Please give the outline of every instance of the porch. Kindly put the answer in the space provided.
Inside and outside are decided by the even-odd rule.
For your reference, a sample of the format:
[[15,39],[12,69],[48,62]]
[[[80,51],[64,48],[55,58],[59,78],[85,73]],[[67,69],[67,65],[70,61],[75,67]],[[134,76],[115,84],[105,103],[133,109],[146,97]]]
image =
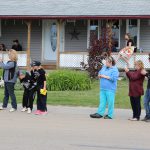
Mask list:
[[[95,19],[93,20],[63,20],[65,21],[59,23],[60,28],[59,32],[64,34],[62,35],[61,35],[59,40],[61,47],[58,52],[58,63],[60,68],[82,68],[81,62],[84,62],[84,64],[88,64],[88,49],[90,46],[90,39],[92,34],[94,33],[98,40],[102,35],[103,29],[104,27],[105,29],[109,20],[99,19]],[[132,38],[134,42],[136,47],[136,51],[130,60],[130,68],[134,69],[134,62],[137,60],[142,60],[144,63],[146,69],[150,69],[150,64],[148,60],[148,55],[150,51],[149,42],[150,44],[150,20],[148,19],[117,19],[113,22],[112,27],[112,38],[114,41],[114,46],[112,50],[112,55],[115,59],[117,57],[118,51],[126,45],[126,42],[124,38],[125,33],[130,33],[131,37]],[[120,69],[124,69],[125,65],[125,63],[121,60],[117,63],[117,67]],[[75,34],[70,34],[73,33]]]
[[[106,27],[109,20],[100,18],[96,19],[90,19],[40,19],[32,20],[18,19],[14,20],[10,19],[2,19],[0,22],[1,27],[0,28],[0,43],[5,43],[9,49],[11,47],[10,42],[15,38],[19,39],[23,47],[24,51],[18,52],[19,56],[18,65],[25,68],[29,67],[32,60],[37,60],[41,61],[45,69],[68,68],[82,68],[81,61],[87,64],[88,58],[88,49],[90,45],[90,38],[93,33],[99,39],[102,33],[102,29]],[[134,61],[140,59],[144,62],[146,69],[150,68],[148,60],[148,54],[150,51],[149,43],[150,43],[150,19],[137,19],[117,19],[113,22],[112,27],[113,35],[112,37],[115,43],[115,48],[111,51],[114,58],[116,57],[117,53],[121,48],[125,46],[124,34],[129,32],[137,47],[137,52],[133,56],[130,61],[130,67],[133,68],[134,66]],[[124,69],[124,63],[120,61],[117,65],[119,69]],[[7,59],[6,52],[1,52],[0,55],[6,61]]]
[[[73,68],[82,69],[81,61],[82,62],[84,62],[84,64],[88,64],[88,53],[86,52],[70,52],[72,53],[65,52],[61,52],[60,55],[60,68]],[[129,62],[131,70],[132,69],[134,68],[134,62],[138,60],[142,60],[146,69],[150,69],[150,64],[148,58],[148,54],[150,53],[145,52],[143,53],[134,53]],[[125,64],[121,59],[116,65],[120,70],[124,69],[125,65]],[[118,53],[112,53],[112,55],[114,59],[116,58]]]

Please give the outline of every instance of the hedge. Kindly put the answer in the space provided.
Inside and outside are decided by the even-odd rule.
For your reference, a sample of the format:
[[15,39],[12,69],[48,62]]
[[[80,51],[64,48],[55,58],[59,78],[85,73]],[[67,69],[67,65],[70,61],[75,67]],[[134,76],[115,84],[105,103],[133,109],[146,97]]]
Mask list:
[[58,70],[50,72],[47,75],[47,89],[51,91],[61,91],[70,90],[75,91],[79,90],[77,91],[87,90],[91,89],[91,80],[86,72],[73,70],[65,69],[63,70]]

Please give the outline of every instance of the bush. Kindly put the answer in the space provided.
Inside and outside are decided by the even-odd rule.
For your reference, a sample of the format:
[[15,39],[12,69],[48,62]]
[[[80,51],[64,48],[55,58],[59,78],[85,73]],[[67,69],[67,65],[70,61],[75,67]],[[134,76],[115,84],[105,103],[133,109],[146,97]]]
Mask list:
[[47,75],[47,89],[51,91],[58,91],[73,90],[71,91],[80,90],[78,91],[82,90],[86,90],[91,89],[91,81],[87,73],[86,72],[71,70],[68,69],[68,70],[63,69],[65,70],[58,70],[51,72]]
[[95,78],[97,78],[98,73],[102,66],[103,65],[102,60],[106,58],[106,57],[110,55],[113,45],[112,35],[112,31],[110,27],[109,28],[107,27],[108,28],[103,28],[101,32],[100,39],[97,39],[97,35],[96,37],[95,34],[91,35],[90,42],[90,46],[88,50],[89,52],[89,56],[88,65],[89,67],[87,69],[89,73],[90,77]]
[[3,77],[3,69],[0,69],[0,78]]

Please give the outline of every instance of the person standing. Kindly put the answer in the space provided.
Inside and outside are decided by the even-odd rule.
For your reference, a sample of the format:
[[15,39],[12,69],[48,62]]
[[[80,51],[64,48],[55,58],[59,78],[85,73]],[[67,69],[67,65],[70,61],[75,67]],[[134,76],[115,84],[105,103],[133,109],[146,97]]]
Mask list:
[[[146,72],[147,71],[143,71],[142,74],[146,76],[148,78],[147,87],[144,97],[144,106],[146,114],[143,120],[142,118],[142,121],[150,122],[150,71]],[[148,57],[150,63],[150,53],[149,55],[149,59]]]
[[12,109],[11,107],[10,112],[13,112],[17,110],[17,106],[16,97],[14,91],[14,87],[17,80],[17,72],[18,74],[16,67],[17,69],[17,64],[18,56],[16,51],[12,49],[10,49],[8,53],[9,60],[6,64],[4,63],[3,62],[1,58],[0,61],[0,67],[3,68],[3,72],[4,86],[5,87],[4,94],[3,104],[1,108],[0,109],[1,110],[6,109],[8,104],[9,97],[10,95],[11,101]]
[[140,60],[139,60],[135,62],[135,69],[137,69],[133,72],[134,71],[129,71],[128,67],[127,69],[126,67],[125,70],[127,77],[129,80],[129,91],[130,101],[133,113],[133,117],[128,120],[134,121],[138,121],[140,120],[141,110],[141,97],[144,93],[143,84],[145,76],[142,73],[144,69],[144,65],[142,61]]
[[38,61],[33,61],[31,65],[33,68],[34,76],[35,80],[37,83],[37,111],[34,113],[37,115],[43,115],[47,114],[47,97],[46,82],[46,74],[45,70],[41,67],[41,63]]
[[[115,67],[115,62],[113,58],[114,57],[107,57],[106,60],[106,65],[104,65],[100,71],[98,76],[100,79],[100,102],[97,113],[91,114],[90,117],[93,118],[102,118],[104,117],[104,119],[112,119],[114,115],[114,108],[115,96],[117,85],[117,81],[119,76],[119,72],[116,66]],[[107,103],[108,105],[108,114],[105,116],[104,116]]]

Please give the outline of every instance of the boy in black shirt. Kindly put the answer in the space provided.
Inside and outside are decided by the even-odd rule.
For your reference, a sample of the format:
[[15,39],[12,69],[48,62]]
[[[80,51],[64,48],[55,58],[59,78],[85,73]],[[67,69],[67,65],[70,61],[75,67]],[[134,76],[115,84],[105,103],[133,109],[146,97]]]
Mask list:
[[26,112],[30,114],[32,112],[34,99],[35,99],[36,88],[37,84],[35,80],[34,81],[34,76],[33,71],[29,72],[22,71],[21,73],[20,71],[19,77],[20,81],[24,88],[23,98],[22,103],[23,109],[21,111],[23,112],[28,111]]
[[44,70],[41,66],[41,63],[37,61],[33,61],[35,62],[32,62],[32,64],[34,72],[34,78],[37,82],[37,111],[34,113],[37,115],[43,115],[47,114],[47,108],[46,104],[47,98],[46,81],[46,77],[45,73],[46,74]]

